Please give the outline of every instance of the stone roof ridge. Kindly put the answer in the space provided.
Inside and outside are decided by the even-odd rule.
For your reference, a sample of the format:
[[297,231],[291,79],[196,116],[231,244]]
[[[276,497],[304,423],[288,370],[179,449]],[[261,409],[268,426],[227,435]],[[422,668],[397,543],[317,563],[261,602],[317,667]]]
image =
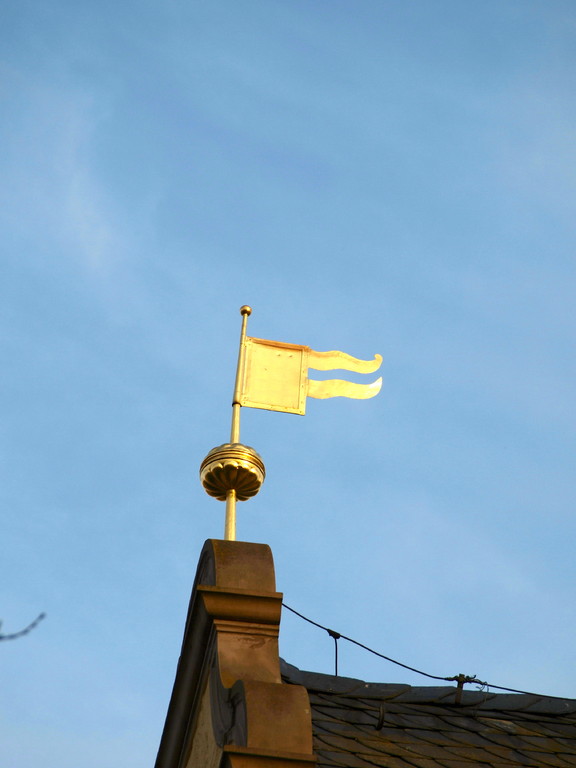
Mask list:
[[313,672],[303,671],[280,658],[281,675],[285,683],[304,685],[310,691],[333,693],[355,696],[370,697],[370,694],[378,698],[394,698],[411,689],[410,685],[404,684],[368,683],[358,679]]
[[495,711],[522,712],[547,715],[576,715],[576,699],[524,693],[496,693],[492,691],[462,690],[460,702],[456,701],[457,686],[415,686],[397,683],[378,683],[366,682],[358,679],[301,670],[280,658],[281,675],[284,682],[305,686],[309,692],[331,694],[344,697],[390,701],[406,704],[438,704],[460,709],[472,706],[478,709]]

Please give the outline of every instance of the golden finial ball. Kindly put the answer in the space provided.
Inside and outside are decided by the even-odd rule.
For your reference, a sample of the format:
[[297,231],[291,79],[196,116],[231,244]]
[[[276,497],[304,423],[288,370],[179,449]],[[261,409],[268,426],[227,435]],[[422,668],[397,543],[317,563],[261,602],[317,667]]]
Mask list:
[[243,305],[240,309],[240,314],[243,315],[250,316],[252,312],[252,311],[251,307],[247,305]]
[[229,490],[236,490],[236,498],[240,501],[245,501],[257,494],[265,478],[265,467],[262,459],[254,449],[239,443],[227,443],[211,450],[202,462],[200,469],[200,477],[203,487],[209,495],[221,501],[225,501]]

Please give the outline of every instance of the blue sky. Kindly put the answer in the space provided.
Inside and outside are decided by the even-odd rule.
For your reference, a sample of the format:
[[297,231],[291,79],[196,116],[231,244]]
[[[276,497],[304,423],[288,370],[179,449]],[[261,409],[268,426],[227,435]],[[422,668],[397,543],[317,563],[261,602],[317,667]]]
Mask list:
[[[189,594],[202,542],[222,535],[224,506],[204,495],[197,470],[208,449],[228,439],[241,304],[253,306],[249,334],[368,358],[382,353],[384,386],[377,399],[310,401],[305,418],[244,409],[241,438],[262,453],[268,472],[259,497],[239,506],[238,538],[272,545],[279,587],[291,607],[409,665],[440,675],[474,674],[497,685],[576,697],[574,516],[576,121],[576,10],[572,2],[519,0],[473,2],[364,0],[97,3],[23,0],[6,3],[0,35],[1,434],[2,566],[0,613],[4,632],[15,632],[44,610],[48,617],[34,632],[17,641],[0,643],[2,678],[0,741],[9,768],[68,767],[149,766],[155,757],[173,680]],[[333,642],[323,633],[286,614],[281,633],[281,654],[300,668],[333,671]],[[429,681],[340,644],[340,673],[376,681],[426,685]]]

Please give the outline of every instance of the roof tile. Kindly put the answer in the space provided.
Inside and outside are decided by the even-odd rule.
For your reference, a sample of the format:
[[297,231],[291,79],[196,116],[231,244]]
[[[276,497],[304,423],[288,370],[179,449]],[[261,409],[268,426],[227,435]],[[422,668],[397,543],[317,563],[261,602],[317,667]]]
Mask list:
[[455,703],[455,687],[412,688],[408,686],[373,684],[355,680],[308,673],[283,665],[284,681],[308,687],[311,702],[315,750],[320,768],[576,768],[576,701],[521,694],[492,694],[464,691],[460,705]]

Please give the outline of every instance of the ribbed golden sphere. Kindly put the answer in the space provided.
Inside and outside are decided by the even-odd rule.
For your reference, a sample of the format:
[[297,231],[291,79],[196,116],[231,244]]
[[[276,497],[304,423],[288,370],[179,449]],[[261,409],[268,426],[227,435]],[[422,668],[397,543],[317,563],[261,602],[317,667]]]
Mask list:
[[203,487],[209,495],[225,502],[228,490],[235,490],[237,500],[243,501],[255,496],[258,492],[265,478],[265,467],[262,459],[254,449],[239,443],[227,443],[212,449],[202,462],[200,469],[200,477]]

